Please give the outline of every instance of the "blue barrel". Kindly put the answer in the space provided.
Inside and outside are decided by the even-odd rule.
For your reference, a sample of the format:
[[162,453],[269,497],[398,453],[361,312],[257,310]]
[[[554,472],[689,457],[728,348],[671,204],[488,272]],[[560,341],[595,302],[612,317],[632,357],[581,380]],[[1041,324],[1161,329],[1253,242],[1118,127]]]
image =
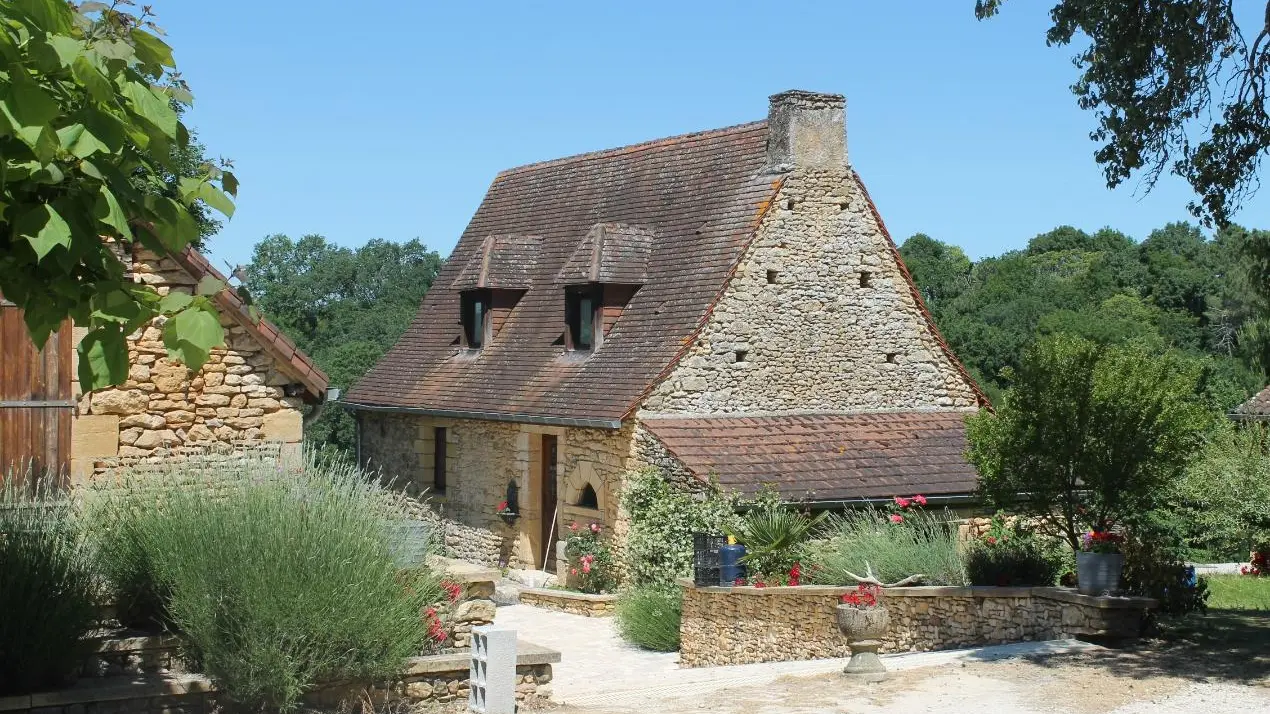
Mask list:
[[746,553],[744,545],[738,544],[722,545],[719,550],[720,566],[720,584],[726,586],[733,585],[737,579],[745,577],[745,566],[740,562]]

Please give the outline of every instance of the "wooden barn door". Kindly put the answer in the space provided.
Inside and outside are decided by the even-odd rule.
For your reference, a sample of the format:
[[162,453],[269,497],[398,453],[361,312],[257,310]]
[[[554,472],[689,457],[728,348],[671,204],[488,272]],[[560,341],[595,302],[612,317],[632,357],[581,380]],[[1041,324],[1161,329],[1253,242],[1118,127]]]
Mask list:
[[22,311],[0,296],[0,481],[14,474],[54,472],[64,484],[69,472],[73,401],[71,379],[72,332],[68,323],[50,337],[42,350],[36,350],[27,333]]

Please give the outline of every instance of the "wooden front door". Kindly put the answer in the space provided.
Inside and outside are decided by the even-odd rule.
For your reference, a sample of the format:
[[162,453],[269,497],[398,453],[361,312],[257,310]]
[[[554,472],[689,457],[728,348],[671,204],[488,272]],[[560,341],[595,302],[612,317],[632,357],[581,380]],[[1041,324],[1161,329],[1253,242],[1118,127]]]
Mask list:
[[0,296],[0,481],[14,474],[51,472],[64,484],[69,472],[72,412],[75,404],[72,396],[71,373],[72,332],[68,322],[50,337],[42,350],[37,350],[28,335],[21,310]]
[[541,558],[545,570],[552,572],[555,567],[555,543],[561,536],[557,526],[559,519],[557,508],[557,437],[553,435],[542,435],[541,463],[542,483],[541,493],[542,533],[541,543],[544,552]]

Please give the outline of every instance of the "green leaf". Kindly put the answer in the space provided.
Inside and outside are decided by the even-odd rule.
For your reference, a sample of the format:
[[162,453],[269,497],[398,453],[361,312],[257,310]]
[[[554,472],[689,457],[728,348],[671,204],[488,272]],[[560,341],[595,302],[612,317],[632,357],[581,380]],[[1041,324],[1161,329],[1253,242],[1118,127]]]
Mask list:
[[83,124],[77,123],[58,130],[57,134],[62,147],[76,157],[82,159],[100,151],[110,153],[110,148],[89,131]]
[[229,171],[222,171],[221,181],[224,192],[231,196],[236,197],[238,191],[239,183],[235,175]]
[[130,105],[137,114],[160,130],[169,138],[175,138],[177,134],[178,117],[168,102],[167,98],[147,85],[135,82],[129,82],[122,88],[122,94],[127,98]]
[[200,296],[212,296],[218,293],[226,287],[226,283],[223,281],[210,275],[205,275],[199,282],[196,289],[196,294]]
[[121,325],[137,322],[140,317],[148,319],[153,316],[149,311],[143,310],[134,297],[123,289],[115,289],[96,295],[93,300],[93,309],[91,316],[94,320],[117,323]]
[[233,202],[221,191],[209,183],[203,183],[199,188],[197,197],[216,210],[228,217],[232,217],[235,209]]
[[87,333],[78,346],[79,358],[78,374],[83,390],[87,391],[120,384],[127,379],[129,369],[127,344],[123,332],[119,325],[110,324],[95,328]]
[[34,21],[38,28],[52,34],[68,32],[71,28],[73,21],[73,15],[68,3],[57,0],[7,0],[15,7],[29,15]]
[[135,47],[138,59],[145,64],[155,65],[161,68],[175,66],[171,48],[160,39],[144,31],[134,28],[130,35]]
[[123,123],[119,118],[107,112],[89,109],[76,113],[75,118],[84,125],[87,131],[92,133],[93,137],[104,145],[109,153],[118,153],[123,149],[126,133]]
[[45,38],[45,43],[54,51],[62,67],[72,67],[76,59],[80,58],[85,48],[84,43],[75,38],[64,35],[50,35]]
[[115,97],[113,83],[86,57],[82,55],[74,60],[71,67],[73,77],[87,90],[94,100],[105,103],[111,101]]
[[29,82],[11,84],[9,95],[3,102],[20,126],[37,127],[48,123],[59,114],[60,110],[58,103],[46,92],[37,85]]
[[114,195],[105,184],[101,184],[94,206],[94,217],[101,222],[115,229],[119,236],[131,240],[133,236],[125,214]]
[[170,357],[179,360],[192,370],[199,370],[207,360],[211,349],[224,344],[224,331],[214,311],[193,306],[178,313],[165,323],[163,338]]
[[183,250],[185,246],[200,236],[198,226],[187,208],[174,200],[163,196],[145,195],[143,201],[149,211],[152,224],[148,231],[172,252]]
[[40,261],[59,245],[69,248],[71,241],[71,232],[67,222],[50,206],[45,203],[27,211],[20,216],[15,223],[15,232],[30,243]]
[[80,171],[87,176],[99,180],[104,180],[104,176],[98,167],[90,161],[85,160],[80,163]]
[[197,197],[200,187],[206,180],[199,177],[181,177],[178,182],[178,190],[181,200],[187,205],[191,204]]
[[134,47],[128,43],[120,40],[99,40],[92,45],[92,49],[96,50],[100,55],[108,59],[130,61],[135,58],[136,54]]
[[166,314],[176,313],[184,309],[190,305],[194,298],[190,294],[181,292],[171,291],[160,300],[159,307],[160,311]]

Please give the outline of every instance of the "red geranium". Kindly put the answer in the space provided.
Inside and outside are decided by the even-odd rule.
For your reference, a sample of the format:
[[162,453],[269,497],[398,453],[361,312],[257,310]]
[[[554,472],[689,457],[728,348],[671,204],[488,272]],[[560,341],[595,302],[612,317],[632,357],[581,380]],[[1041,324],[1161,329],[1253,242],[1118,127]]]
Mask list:
[[874,585],[861,583],[857,587],[856,591],[843,594],[840,598],[840,603],[862,609],[874,607],[878,605],[881,594],[881,587]]

